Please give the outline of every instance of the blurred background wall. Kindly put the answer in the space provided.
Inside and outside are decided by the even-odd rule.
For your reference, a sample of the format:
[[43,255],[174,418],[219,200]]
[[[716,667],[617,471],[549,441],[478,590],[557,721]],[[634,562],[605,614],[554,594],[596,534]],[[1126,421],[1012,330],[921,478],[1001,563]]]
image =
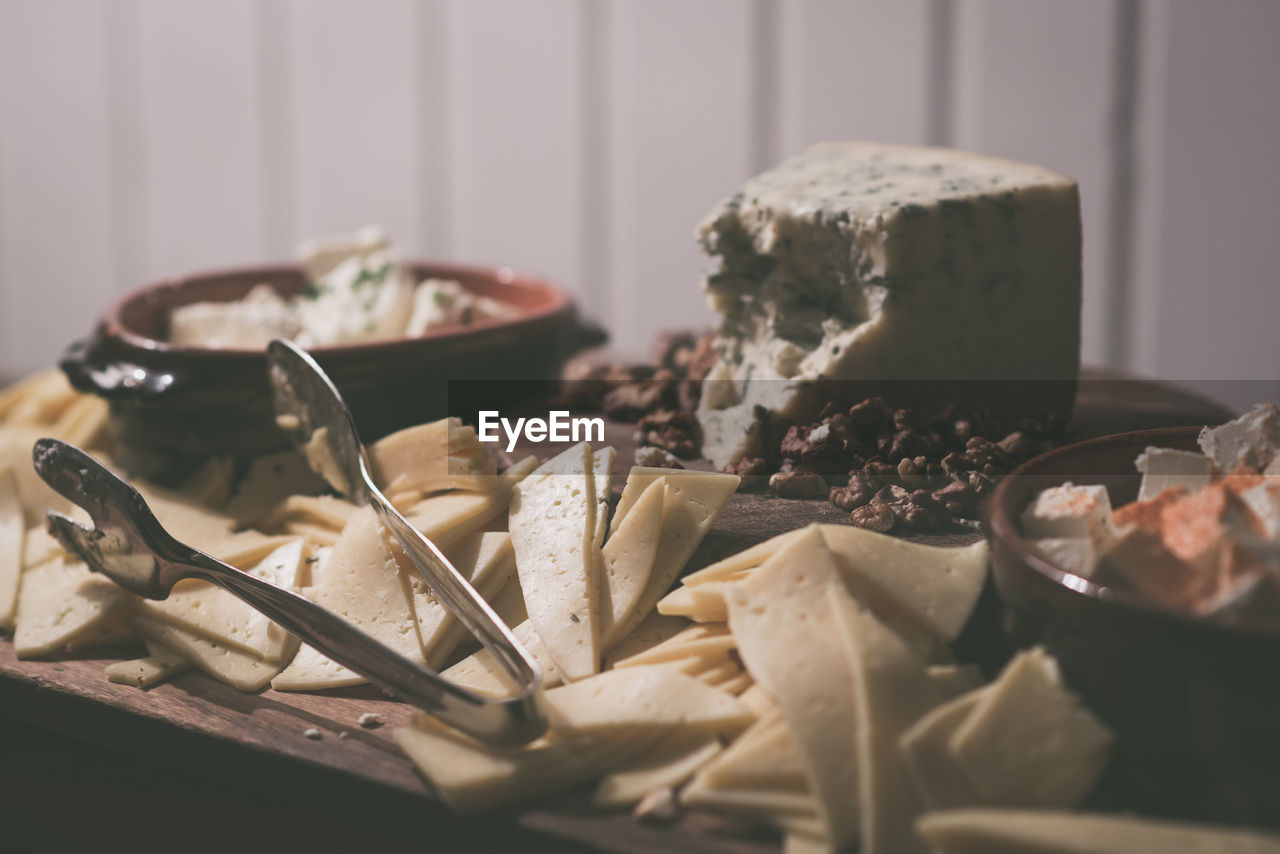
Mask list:
[[1078,178],[1083,196],[1085,247],[1085,362],[1186,381],[1280,376],[1280,287],[1275,272],[1280,124],[1280,2],[1266,0],[397,0],[0,0],[0,377],[49,365],[115,295],[151,279],[203,268],[288,258],[297,239],[381,222],[411,255],[507,264],[538,270],[570,287],[586,314],[606,324],[620,348],[643,353],[656,329],[710,322],[697,282],[702,262],[691,235],[703,212],[747,177],[819,140],[837,137],[942,144],[1045,164]]

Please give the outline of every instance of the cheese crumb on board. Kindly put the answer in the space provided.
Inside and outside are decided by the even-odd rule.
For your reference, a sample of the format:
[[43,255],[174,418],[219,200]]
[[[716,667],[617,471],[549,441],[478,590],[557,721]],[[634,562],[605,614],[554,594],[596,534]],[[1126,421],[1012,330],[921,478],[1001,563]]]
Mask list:
[[369,712],[361,714],[357,720],[358,725],[366,729],[374,729],[385,725],[385,719],[381,714]]
[[303,734],[307,739],[314,740],[322,740],[322,732],[317,728],[312,727],[304,730]]

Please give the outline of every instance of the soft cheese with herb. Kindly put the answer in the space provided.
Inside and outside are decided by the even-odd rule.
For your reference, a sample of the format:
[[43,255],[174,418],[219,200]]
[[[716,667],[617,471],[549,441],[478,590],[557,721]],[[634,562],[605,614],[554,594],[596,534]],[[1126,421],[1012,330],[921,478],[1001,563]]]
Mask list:
[[1040,167],[942,149],[865,143],[824,143],[747,182],[741,190],[715,207],[699,229],[700,241],[716,265],[704,281],[710,304],[722,316],[716,342],[720,359],[704,391],[699,416],[706,435],[704,454],[719,466],[751,450],[755,407],[760,406],[793,421],[809,417],[820,403],[805,393],[808,380],[1073,380],[1078,371],[1081,286],[1081,242],[1078,192],[1075,181]]
[[455,281],[429,278],[417,283],[380,227],[367,227],[353,235],[307,241],[298,248],[307,280],[303,295],[286,300],[267,284],[257,285],[241,300],[229,302],[202,302],[176,308],[170,316],[170,340],[175,344],[219,348],[262,348],[275,337],[290,338],[305,347],[323,347],[421,336],[436,328],[466,325],[510,316],[514,309],[505,303],[471,293]]

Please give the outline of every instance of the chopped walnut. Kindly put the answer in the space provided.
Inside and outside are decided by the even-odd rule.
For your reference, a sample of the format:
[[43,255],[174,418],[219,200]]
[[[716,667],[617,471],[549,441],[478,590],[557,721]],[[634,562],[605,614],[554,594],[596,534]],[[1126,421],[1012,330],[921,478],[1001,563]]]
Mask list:
[[643,446],[638,448],[635,453],[635,464],[638,466],[668,468],[673,469],[681,469],[685,467],[678,458],[664,449],[652,446]]
[[769,486],[780,498],[803,499],[825,499],[830,491],[825,479],[820,475],[812,472],[791,471],[793,472],[776,472],[769,480]]

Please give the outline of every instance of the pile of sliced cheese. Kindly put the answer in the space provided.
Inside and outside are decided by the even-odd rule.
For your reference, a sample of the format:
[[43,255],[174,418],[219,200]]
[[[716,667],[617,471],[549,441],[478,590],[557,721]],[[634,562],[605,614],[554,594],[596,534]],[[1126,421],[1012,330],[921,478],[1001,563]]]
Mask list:
[[[1065,687],[1055,661],[1039,648],[1020,654],[988,685],[974,667],[956,664],[948,650],[971,614],[987,575],[987,546],[936,549],[845,526],[813,526],[777,537],[686,576],[671,588],[738,484],[736,476],[634,467],[611,515],[609,497],[613,449],[577,445],[540,466],[530,457],[499,474],[472,431],[451,420],[409,428],[370,447],[375,477],[395,505],[441,548],[510,625],[543,668],[549,732],[524,748],[491,749],[421,716],[395,737],[440,795],[458,810],[475,811],[588,783],[594,806],[659,812],[687,805],[779,831],[792,851],[834,851],[857,844],[863,852],[1278,851],[1273,841],[1246,834],[1066,813],[1092,790],[1109,756],[1111,735]],[[102,403],[76,394],[52,371],[0,394],[0,621],[23,658],[131,640],[145,643],[147,656],[107,667],[111,680],[146,688],[193,666],[241,690],[320,690],[362,682],[220,589],[183,581],[164,602],[134,598],[70,558],[42,529],[44,508],[73,509],[36,477],[29,464],[31,442],[48,434],[79,444],[109,462]],[[237,478],[230,461],[213,460],[176,491],[135,481],[163,524],[179,539],[273,583],[302,592],[407,657],[440,669],[458,683],[497,697],[515,690],[502,670],[439,601],[369,510],[332,496],[301,455],[289,453],[254,460]]]

